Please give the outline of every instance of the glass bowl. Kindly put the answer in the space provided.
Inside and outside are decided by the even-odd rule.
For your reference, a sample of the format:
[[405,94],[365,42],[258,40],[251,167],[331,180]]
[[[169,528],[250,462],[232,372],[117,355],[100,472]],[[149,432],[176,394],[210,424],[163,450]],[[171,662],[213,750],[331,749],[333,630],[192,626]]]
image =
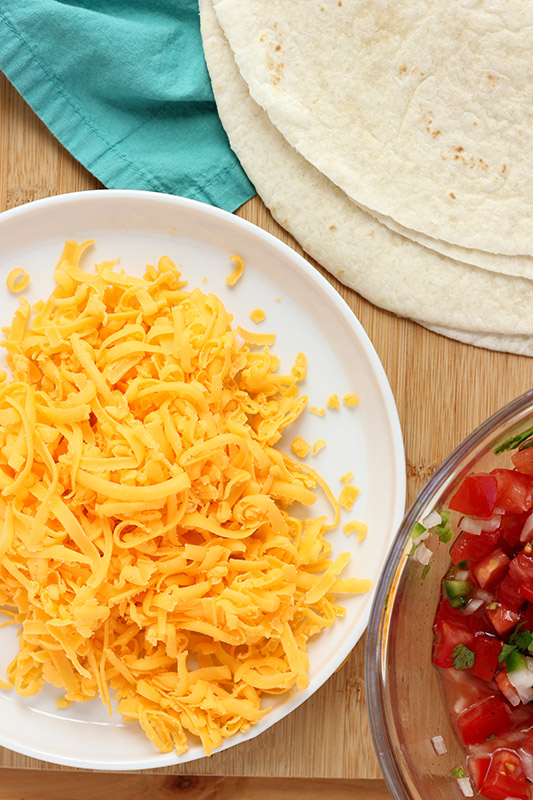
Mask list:
[[[380,578],[371,611],[366,646],[366,688],[372,736],[385,781],[394,800],[460,800],[464,796],[451,772],[458,767],[466,768],[465,753],[452,727],[437,671],[432,665],[432,626],[440,596],[441,581],[450,563],[450,543],[444,544],[433,534],[423,543],[433,551],[429,570],[409,556],[413,543],[411,532],[415,524],[435,509],[444,509],[464,477],[471,472],[488,472],[497,467],[512,468],[511,451],[495,455],[494,448],[510,437],[533,426],[533,390],[530,390],[497,412],[466,438],[436,471],[424,487],[407,513],[397,534]],[[436,736],[443,736],[447,753],[438,756],[431,741]]]

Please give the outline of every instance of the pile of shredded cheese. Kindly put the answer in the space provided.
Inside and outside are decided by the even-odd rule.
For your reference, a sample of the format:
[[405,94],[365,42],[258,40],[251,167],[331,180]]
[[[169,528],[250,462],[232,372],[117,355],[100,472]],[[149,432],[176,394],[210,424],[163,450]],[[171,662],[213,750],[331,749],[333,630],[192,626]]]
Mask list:
[[[299,395],[297,385],[305,375],[305,358],[300,354],[290,375],[277,375],[278,358],[246,331],[240,336],[218,296],[186,290],[177,267],[165,256],[140,279],[115,270],[115,262],[103,262],[90,273],[79,268],[80,255],[90,243],[67,242],[54,274],[56,287],[49,298],[32,307],[23,298],[3,341],[13,378],[0,384],[0,606],[21,628],[18,653],[8,668],[9,683],[23,696],[35,695],[46,682],[65,691],[60,707],[99,696],[110,710],[113,694],[125,720],[138,722],[160,751],[186,751],[188,733],[200,739],[207,755],[231,735],[247,730],[266,714],[260,697],[308,685],[307,640],[343,614],[334,593],[366,591],[369,581],[337,577],[350,558],[346,553],[332,561],[325,533],[339,522],[339,506],[318,474],[274,448],[283,430],[303,411],[308,398]],[[312,505],[318,486],[325,490],[335,509],[331,523],[324,517],[302,519],[291,513],[292,504]]]

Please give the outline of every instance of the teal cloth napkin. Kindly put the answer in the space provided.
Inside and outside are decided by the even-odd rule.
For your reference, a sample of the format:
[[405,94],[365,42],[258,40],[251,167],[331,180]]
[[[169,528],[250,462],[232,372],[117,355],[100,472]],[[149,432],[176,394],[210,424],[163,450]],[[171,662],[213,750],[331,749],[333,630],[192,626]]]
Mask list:
[[217,113],[203,54],[197,0],[0,0],[0,68],[63,146],[107,187],[151,190],[182,195],[233,211],[256,193],[232,152]]

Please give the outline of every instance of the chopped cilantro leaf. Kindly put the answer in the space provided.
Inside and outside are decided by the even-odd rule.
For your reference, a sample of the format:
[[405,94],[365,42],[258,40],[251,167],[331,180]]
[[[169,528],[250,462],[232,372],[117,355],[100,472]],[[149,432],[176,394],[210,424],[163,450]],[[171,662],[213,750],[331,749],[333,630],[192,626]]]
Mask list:
[[521,629],[525,622],[520,622],[515,628],[509,638],[509,644],[507,647],[510,645],[522,652],[533,652],[533,633],[527,629]]
[[466,569],[468,565],[468,561],[466,560],[462,560],[458,562],[456,566],[460,569],[462,570]]
[[508,439],[494,449],[494,453],[497,455],[505,451],[515,449],[518,447],[533,435],[533,427],[532,427],[522,433]]
[[507,659],[512,652],[516,650],[516,647],[513,645],[504,643],[497,660],[501,663],[505,663]]
[[528,630],[523,630],[516,633],[516,635],[512,640],[515,645],[519,650],[533,652],[533,634]]
[[451,773],[454,778],[461,779],[467,777],[464,768],[461,766],[454,768]]
[[461,643],[456,645],[452,651],[453,662],[456,670],[463,669],[469,669],[474,665],[475,659],[475,653],[463,644]]

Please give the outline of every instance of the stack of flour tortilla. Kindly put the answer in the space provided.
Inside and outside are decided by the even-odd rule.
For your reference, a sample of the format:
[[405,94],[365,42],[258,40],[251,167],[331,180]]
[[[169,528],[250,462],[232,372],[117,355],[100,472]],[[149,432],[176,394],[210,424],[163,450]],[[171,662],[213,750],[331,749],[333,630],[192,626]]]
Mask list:
[[379,306],[460,341],[507,352],[533,355],[533,1],[525,0],[436,0],[430,4],[419,0],[242,0],[199,0],[204,50],[219,113],[235,153],[273,216],[305,250],[339,280]]

